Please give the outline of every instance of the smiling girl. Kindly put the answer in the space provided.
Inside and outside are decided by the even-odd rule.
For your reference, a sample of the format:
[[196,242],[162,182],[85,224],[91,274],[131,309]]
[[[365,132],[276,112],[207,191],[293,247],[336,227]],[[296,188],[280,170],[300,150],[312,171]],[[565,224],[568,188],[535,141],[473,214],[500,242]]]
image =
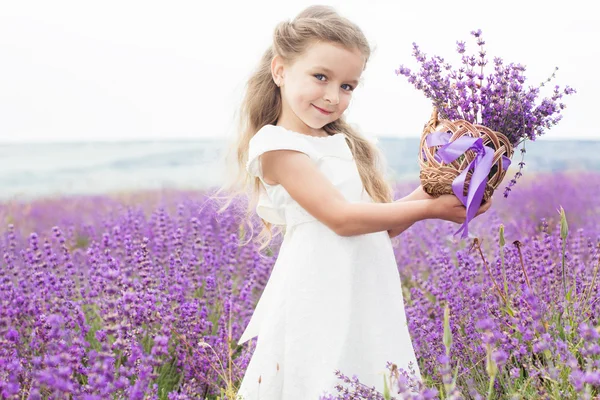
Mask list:
[[[347,123],[344,116],[371,53],[370,47],[360,28],[328,6],[311,6],[300,13],[293,21],[279,23],[274,32],[273,41],[248,82],[241,110],[242,124],[236,147],[239,166],[256,200],[250,203],[265,224],[260,236],[271,235],[274,225],[286,230],[273,270],[249,323],[239,340],[240,345],[257,336],[256,346],[238,392],[246,400],[317,399],[323,392],[336,393],[336,369],[350,377],[356,375],[362,383],[383,391],[383,374],[389,361],[406,370],[412,369],[417,380],[421,378],[406,319],[400,278],[390,238],[398,235],[417,221],[432,218],[461,223],[465,220],[465,208],[453,194],[433,199],[419,187],[408,196],[394,201],[390,184],[384,180],[381,154],[372,142]],[[477,213],[485,212],[491,205],[489,201]]]

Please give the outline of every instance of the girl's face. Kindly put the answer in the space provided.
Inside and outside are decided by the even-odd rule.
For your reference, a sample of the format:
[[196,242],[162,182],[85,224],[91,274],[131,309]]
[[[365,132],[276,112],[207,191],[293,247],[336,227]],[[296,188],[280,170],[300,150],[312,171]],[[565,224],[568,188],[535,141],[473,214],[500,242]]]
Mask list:
[[274,57],[271,67],[274,81],[279,82],[283,102],[282,111],[278,123],[288,129],[302,133],[313,134],[322,136],[322,127],[336,120],[342,115],[349,105],[353,91],[357,86],[365,64],[364,56],[357,50],[348,50],[337,44],[318,42],[313,45],[291,65],[285,65],[279,56]]

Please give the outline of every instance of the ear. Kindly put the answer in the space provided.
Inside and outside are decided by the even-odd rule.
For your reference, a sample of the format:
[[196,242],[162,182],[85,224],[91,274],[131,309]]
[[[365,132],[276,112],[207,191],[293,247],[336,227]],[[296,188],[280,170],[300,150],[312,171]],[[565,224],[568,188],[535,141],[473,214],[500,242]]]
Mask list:
[[273,57],[271,64],[271,72],[274,82],[279,86],[283,85],[283,81],[285,74],[285,66],[282,58],[278,55]]

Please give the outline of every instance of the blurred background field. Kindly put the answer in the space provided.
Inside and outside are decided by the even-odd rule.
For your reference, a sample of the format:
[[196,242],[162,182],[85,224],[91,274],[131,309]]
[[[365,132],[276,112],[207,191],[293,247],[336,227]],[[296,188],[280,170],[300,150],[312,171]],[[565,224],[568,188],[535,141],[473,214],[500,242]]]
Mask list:
[[[31,199],[50,196],[74,194],[97,194],[136,190],[163,189],[206,189],[220,184],[224,177],[223,158],[226,142],[214,138],[194,141],[139,141],[115,142],[28,143],[0,143],[0,201],[11,199]],[[600,141],[588,140],[548,140],[544,139],[526,143],[525,176],[538,172],[579,171],[600,171]],[[418,165],[416,155],[419,143],[417,138],[402,138],[380,137],[377,141],[389,164],[388,176],[391,181],[402,182],[418,179]],[[513,167],[521,160],[518,152],[513,159]],[[506,178],[511,179],[512,166]]]

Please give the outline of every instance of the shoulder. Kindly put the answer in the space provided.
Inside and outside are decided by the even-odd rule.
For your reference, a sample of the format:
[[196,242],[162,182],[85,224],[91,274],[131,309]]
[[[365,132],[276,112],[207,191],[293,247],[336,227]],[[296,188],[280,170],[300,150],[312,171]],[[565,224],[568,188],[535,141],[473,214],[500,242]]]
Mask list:
[[308,142],[306,135],[301,134],[287,129],[281,126],[268,124],[260,128],[256,134],[251,138],[250,142],[260,142],[269,140],[274,141],[278,143],[295,142]]
[[303,135],[279,126],[271,125],[264,125],[249,141],[247,167],[249,172],[254,175],[261,175],[259,156],[270,151],[281,150],[294,150],[308,155],[311,159],[315,160],[319,158],[319,153],[310,141]]
[[265,125],[250,139],[249,146],[249,157],[256,156],[268,151],[279,150],[296,150],[307,154],[312,157],[317,153],[313,144],[305,135],[294,132],[280,126],[270,125]]

